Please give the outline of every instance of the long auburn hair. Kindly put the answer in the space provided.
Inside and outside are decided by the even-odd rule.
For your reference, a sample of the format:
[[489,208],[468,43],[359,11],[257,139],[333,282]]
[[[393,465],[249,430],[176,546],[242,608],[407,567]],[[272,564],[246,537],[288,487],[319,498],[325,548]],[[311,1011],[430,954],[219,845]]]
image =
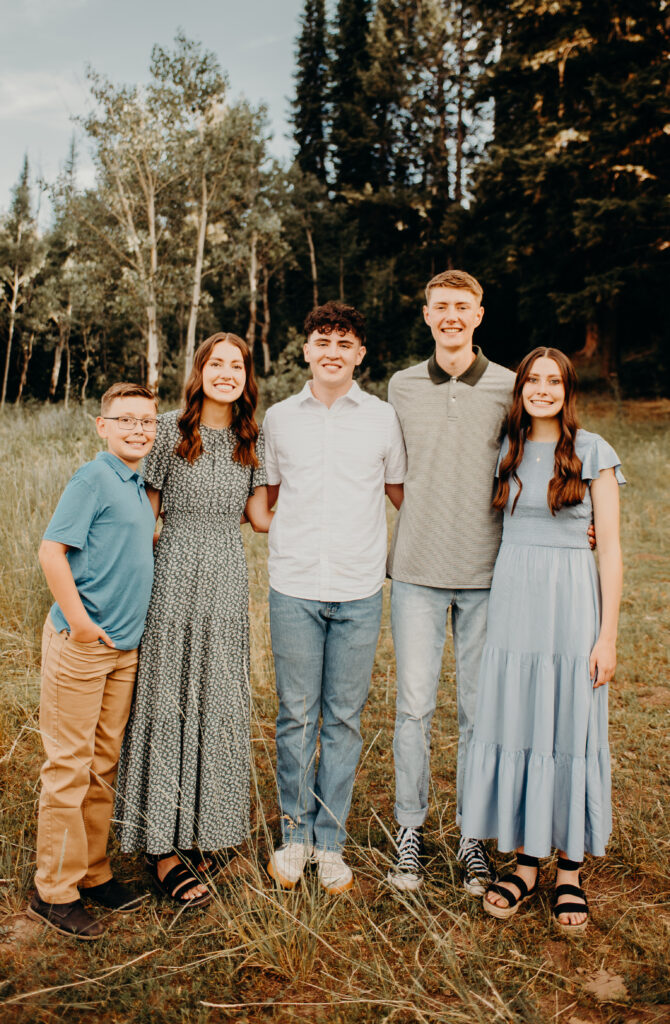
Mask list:
[[575,451],[575,438],[579,426],[576,414],[577,375],[571,362],[565,354],[555,348],[539,347],[529,353],[519,365],[515,382],[511,407],[506,424],[506,431],[509,441],[509,448],[499,467],[498,480],[492,507],[502,510],[507,505],[510,489],[510,477],[519,487],[511,510],[513,514],[523,486],[517,472],[523,457],[525,439],[532,420],[524,408],[522,394],[523,388],[531,373],[534,362],[541,357],[549,358],[555,361],[559,368],[565,392],[564,403],[558,415],[560,434],[555,450],[554,473],[548,485],[547,496],[548,506],[553,516],[561,508],[575,505],[583,500],[587,486],[581,477],[582,464]]
[[210,357],[214,347],[218,342],[226,341],[237,347],[242,355],[246,376],[243,392],[233,404],[231,427],[238,438],[232,458],[243,466],[259,467],[256,448],[259,430],[255,417],[258,397],[258,389],[255,377],[251,352],[246,342],[234,333],[217,332],[203,341],[195,352],[192,370],[185,384],[183,410],[176,424],[182,436],[174,452],[192,464],[203,454],[203,445],[199,427],[204,397],[202,387],[204,366]]

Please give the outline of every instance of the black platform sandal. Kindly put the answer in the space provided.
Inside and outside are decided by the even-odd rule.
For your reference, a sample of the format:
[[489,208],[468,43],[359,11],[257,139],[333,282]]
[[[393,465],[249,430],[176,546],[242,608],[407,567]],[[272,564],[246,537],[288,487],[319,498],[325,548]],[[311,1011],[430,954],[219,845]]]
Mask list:
[[[492,916],[500,920],[505,920],[514,915],[522,904],[537,892],[539,879],[539,859],[519,852],[516,859],[518,865],[536,867],[538,871],[534,885],[530,889],[524,880],[517,873],[510,873],[501,877],[498,882],[488,886],[482,900],[484,910]],[[486,897],[491,892],[500,895],[507,900],[507,906],[499,906],[491,903]],[[502,883],[510,883],[519,889],[520,895],[516,896]]]
[[[582,887],[569,884],[556,885],[552,905],[553,921],[556,927],[564,934],[575,934],[583,932],[587,928],[589,914],[587,898]],[[570,924],[559,921],[559,916],[567,913],[583,913],[587,915],[587,919],[578,924]],[[564,871],[579,871],[583,862],[576,862],[558,857],[557,868]],[[580,898],[583,902],[579,903],[571,902],[565,902],[558,904],[558,897],[568,895]]]
[[174,854],[170,853],[162,855],[146,855],[145,862],[150,875],[155,886],[161,895],[165,896],[174,903],[187,908],[204,906],[210,902],[212,896],[209,892],[186,899],[182,898],[182,893],[195,886],[203,884],[198,872],[182,863],[176,865],[168,871],[163,880],[158,875],[158,862]]

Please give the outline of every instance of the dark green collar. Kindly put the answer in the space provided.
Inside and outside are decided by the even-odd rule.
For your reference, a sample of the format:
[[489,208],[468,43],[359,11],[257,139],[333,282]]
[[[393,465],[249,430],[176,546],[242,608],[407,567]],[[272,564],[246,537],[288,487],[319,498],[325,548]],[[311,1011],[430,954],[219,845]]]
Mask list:
[[[457,379],[471,386],[475,386],[479,381],[487,368],[489,361],[478,346],[473,346],[473,350],[475,354],[475,358],[466,371],[462,374]],[[441,384],[449,381],[452,377],[437,363],[435,352],[428,361],[427,367],[430,378],[434,384]]]

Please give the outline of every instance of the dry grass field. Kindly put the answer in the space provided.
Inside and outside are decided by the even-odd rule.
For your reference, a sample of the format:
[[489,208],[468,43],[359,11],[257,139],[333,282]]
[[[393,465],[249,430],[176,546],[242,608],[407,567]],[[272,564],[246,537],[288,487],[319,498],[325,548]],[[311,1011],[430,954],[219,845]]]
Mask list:
[[[226,862],[216,880],[216,898],[208,908],[179,916],[151,894],[137,914],[111,919],[107,935],[97,943],[76,943],[30,921],[22,914],[33,884],[38,774],[42,756],[37,728],[39,635],[49,599],[35,556],[42,531],[69,475],[98,448],[90,419],[80,410],[7,411],[0,421],[0,527],[2,558],[0,587],[0,1018],[3,1022],[150,1022],[154,1024],[253,1022],[509,1024],[556,1022],[563,1024],[659,1024],[670,1019],[668,980],[670,866],[668,712],[668,509],[670,505],[670,403],[615,403],[592,397],[582,408],[584,425],[602,433],[619,451],[629,483],[623,495],[623,537],[626,574],[616,683],[610,687],[615,823],[606,859],[586,862],[584,877],[593,915],[585,936],[567,941],[549,930],[552,863],[543,864],[541,896],[505,925],[492,920],[459,886],[454,857],[458,836],[453,822],[456,739],[453,660],[448,649],[434,728],[432,797],[427,829],[430,881],[417,896],[394,893],[385,881],[393,822],[392,728],[394,709],[394,663],[386,608],[369,703],[363,717],[364,745],[350,820],[349,856],[358,882],[352,891],[332,900],[309,875],[293,893],[277,892],[264,870],[269,842],[279,834],[273,766],[275,698],[266,606],[266,538],[247,535],[251,591],[254,711],[253,833],[247,845]],[[149,888],[140,858],[125,858],[113,853],[117,876],[140,888]]]

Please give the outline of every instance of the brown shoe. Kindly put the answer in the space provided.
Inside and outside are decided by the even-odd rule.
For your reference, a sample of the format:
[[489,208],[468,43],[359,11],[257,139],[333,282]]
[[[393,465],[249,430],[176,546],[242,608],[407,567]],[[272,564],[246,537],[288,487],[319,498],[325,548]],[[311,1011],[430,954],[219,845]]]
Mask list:
[[112,878],[106,882],[93,887],[80,887],[80,892],[82,899],[92,901],[109,910],[124,913],[132,912],[138,909],[149,894],[138,895],[126,886]]
[[37,892],[35,892],[26,911],[27,916],[33,920],[41,922],[55,929],[58,933],[84,940],[94,940],[102,936],[106,930],[104,926],[89,915],[80,900],[62,904],[50,904],[42,901]]

